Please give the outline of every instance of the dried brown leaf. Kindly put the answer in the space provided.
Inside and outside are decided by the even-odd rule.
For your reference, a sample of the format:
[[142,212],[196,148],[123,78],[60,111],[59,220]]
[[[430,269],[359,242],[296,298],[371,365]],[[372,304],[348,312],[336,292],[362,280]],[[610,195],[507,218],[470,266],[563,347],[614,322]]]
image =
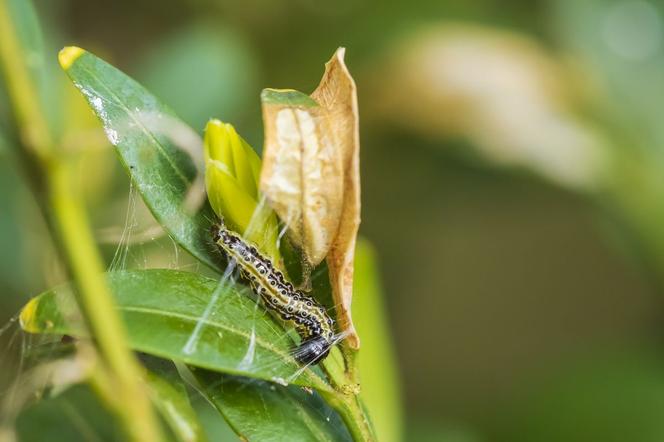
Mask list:
[[260,183],[261,190],[282,220],[288,224],[290,238],[299,247],[310,264],[315,265],[327,258],[332,289],[341,329],[348,333],[347,341],[352,348],[359,349],[359,340],[351,319],[354,249],[360,218],[359,143],[357,101],[355,84],[344,63],[344,49],[340,48],[326,65],[326,69],[320,84],[310,97],[297,91],[266,89],[262,95],[265,142]]
[[325,258],[337,233],[343,202],[343,181],[342,156],[337,147],[327,111],[308,96],[295,91],[266,90],[263,94],[263,112],[265,128],[265,144],[260,186],[262,191],[280,217],[289,227],[290,238],[300,248],[311,265],[317,265]]
[[356,85],[344,62],[345,48],[339,48],[328,63],[323,77],[319,85],[312,95],[328,112],[332,132],[335,136],[337,147],[342,156],[342,163],[344,174],[343,189],[343,203],[338,231],[327,256],[330,278],[339,321],[342,329],[349,333],[347,341],[351,348],[359,349],[360,341],[352,322],[351,309],[355,244],[359,227],[361,203],[360,193],[359,150],[359,120]]

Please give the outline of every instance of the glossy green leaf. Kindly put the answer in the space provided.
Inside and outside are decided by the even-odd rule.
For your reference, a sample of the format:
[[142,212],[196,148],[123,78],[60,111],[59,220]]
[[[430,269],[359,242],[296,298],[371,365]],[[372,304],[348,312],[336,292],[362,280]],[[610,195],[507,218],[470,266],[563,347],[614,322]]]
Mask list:
[[193,131],[167,107],[134,80],[101,59],[79,48],[67,47],[60,52],[60,63],[74,84],[83,94],[91,107],[103,124],[108,139],[116,148],[136,187],[157,220],[180,245],[201,261],[214,269],[218,268],[217,259],[208,237],[210,220],[215,218],[208,206],[195,215],[188,214],[183,202],[196,176],[196,168],[191,158],[182,148],[201,150],[201,146],[180,146],[175,143],[190,142]]
[[[291,383],[326,390],[331,388],[312,368],[302,369],[290,354],[293,344],[281,327],[237,286],[229,282],[222,284],[215,280],[187,272],[154,269],[150,270],[114,272],[108,274],[109,284],[116,298],[116,304],[122,313],[129,336],[129,344],[133,349],[160,357],[181,361],[187,364],[217,371],[274,381],[284,384]],[[34,333],[83,335],[84,328],[74,320],[73,298],[70,287],[66,286],[45,293],[35,298],[25,306],[20,316],[22,329]]]
[[360,373],[362,384],[361,396],[369,410],[379,440],[386,442],[401,440],[402,428],[402,420],[400,402],[400,394],[396,361],[390,338],[391,334],[383,300],[383,294],[375,254],[370,244],[365,240],[359,240],[355,250],[354,291],[357,295],[353,300],[353,316],[356,327],[363,343],[362,349],[358,356]]
[[201,386],[203,392],[225,418],[238,435],[247,440],[267,442],[284,440],[285,435],[289,441],[351,441],[351,437],[337,413],[333,410],[315,393],[307,393],[301,387],[276,385],[264,381],[216,373],[204,370],[195,370],[194,375]]
[[[176,369],[172,362],[148,356],[142,358],[143,362],[153,372],[159,373],[159,377],[178,389],[184,389],[185,382],[196,389],[217,411],[239,436],[247,440],[266,441],[283,439],[288,434],[288,440],[299,441],[341,441],[350,440],[349,434],[337,413],[333,410],[314,392],[308,393],[300,387],[294,386],[286,387],[259,380],[224,374],[207,370],[181,365]],[[219,435],[210,433],[209,437],[218,440]]]

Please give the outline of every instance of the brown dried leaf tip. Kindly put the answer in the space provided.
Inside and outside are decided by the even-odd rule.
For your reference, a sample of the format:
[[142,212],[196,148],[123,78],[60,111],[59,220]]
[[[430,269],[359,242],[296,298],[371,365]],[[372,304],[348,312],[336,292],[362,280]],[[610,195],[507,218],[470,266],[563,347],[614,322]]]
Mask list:
[[289,227],[289,237],[302,250],[307,261],[314,266],[327,259],[335,304],[341,329],[348,333],[347,342],[351,348],[358,349],[360,343],[352,322],[351,314],[354,250],[360,219],[359,135],[356,86],[344,62],[345,48],[339,48],[327,64],[322,80],[310,97],[297,91],[265,89],[262,96],[265,142],[260,183],[261,190],[279,216]]

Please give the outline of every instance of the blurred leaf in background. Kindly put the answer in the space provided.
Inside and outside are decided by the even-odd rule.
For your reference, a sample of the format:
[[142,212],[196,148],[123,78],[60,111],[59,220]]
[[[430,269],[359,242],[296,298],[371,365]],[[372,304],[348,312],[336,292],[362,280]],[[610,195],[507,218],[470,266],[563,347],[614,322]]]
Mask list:
[[639,148],[650,152],[659,151],[660,160],[664,153],[664,128],[660,122],[664,111],[664,84],[661,80],[664,73],[664,8],[661,2],[644,0],[611,0],[607,1],[591,0],[580,2],[572,0],[553,1],[552,20],[557,38],[571,54],[576,57],[591,78],[596,81],[602,96],[595,111],[603,113],[607,123],[624,132],[636,146],[625,145],[621,148]]
[[664,380],[662,376],[664,365],[661,356],[655,355],[644,349],[638,352],[636,348],[612,354],[597,354],[583,358],[565,367],[561,367],[546,380],[545,384],[500,414],[499,430],[494,435],[494,440],[507,442],[600,441],[613,442],[628,441],[659,441],[664,437]]
[[55,397],[38,402],[25,410],[19,417],[16,423],[16,431],[18,439],[22,442],[39,442],[44,440],[44,435],[51,435],[59,440],[75,442],[106,441],[123,441],[123,436],[113,419],[111,411],[105,408],[93,391],[87,385],[78,385]]
[[[26,301],[28,294],[25,290],[38,289],[43,283],[42,265],[45,263],[39,260],[40,251],[34,249],[38,246],[24,236],[24,232],[44,228],[39,224],[40,216],[38,210],[32,203],[28,190],[23,186],[17,186],[20,180],[16,165],[7,151],[0,150],[0,188],[13,188],[13,192],[0,192],[0,245],[0,263],[0,285],[4,302],[8,304],[7,308],[1,309],[0,321],[4,323],[16,310],[21,299]],[[43,252],[46,254],[48,245],[45,245]]]
[[252,47],[241,34],[230,27],[210,22],[188,24],[161,39],[146,50],[145,56],[141,57],[133,70],[144,85],[164,102],[169,104],[188,124],[200,132],[209,118],[221,118],[227,121],[234,121],[244,115],[250,107],[257,107],[256,92],[260,89],[259,74],[259,63]]
[[383,118],[427,136],[443,138],[464,137],[487,159],[500,165],[530,169],[560,185],[579,191],[596,189],[606,163],[603,140],[598,130],[576,116],[573,107],[575,101],[572,72],[536,41],[525,34],[468,24],[439,23],[409,35],[389,56],[381,72],[376,72],[375,100],[368,102]]
[[399,372],[391,338],[393,333],[384,303],[384,292],[381,285],[376,254],[370,243],[361,239],[357,244],[355,255],[355,276],[353,290],[355,294],[353,309],[357,330],[363,341],[363,346],[359,358],[359,366],[362,385],[362,396],[369,408],[379,441],[387,442],[403,440],[403,416]]

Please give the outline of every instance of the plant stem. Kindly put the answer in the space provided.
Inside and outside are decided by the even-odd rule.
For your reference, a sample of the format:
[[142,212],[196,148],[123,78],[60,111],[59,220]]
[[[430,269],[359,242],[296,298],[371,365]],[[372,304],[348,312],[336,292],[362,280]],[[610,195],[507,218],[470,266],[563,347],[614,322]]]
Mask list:
[[81,302],[103,357],[111,369],[117,395],[124,407],[123,411],[125,423],[130,437],[137,441],[155,441],[160,439],[155,417],[146,392],[140,382],[140,367],[126,345],[127,339],[123,324],[112,299],[112,295],[104,278],[104,267],[96,249],[85,211],[72,184],[67,165],[59,161],[50,166],[49,179],[52,209],[59,228],[61,238],[80,292]]
[[158,422],[140,378],[140,366],[129,349],[125,330],[104,277],[104,266],[97,250],[81,197],[72,182],[67,155],[57,151],[46,119],[40,105],[39,95],[25,61],[25,54],[13,25],[8,0],[0,0],[0,58],[8,87],[8,91],[25,150],[27,166],[37,173],[31,178],[40,195],[47,195],[51,213],[47,220],[51,231],[57,232],[69,272],[73,275],[79,289],[79,302],[92,331],[103,359],[108,366],[115,394],[119,403],[124,404],[118,410],[128,436],[133,441],[158,441],[162,439]]
[[346,367],[346,361],[341,352],[333,350],[330,355],[323,362],[322,366],[325,371],[335,390],[333,392],[325,391],[318,391],[333,408],[338,411],[348,428],[354,440],[358,442],[372,442],[376,440],[375,434],[372,426],[361,404],[359,397],[359,386],[351,376]]
[[327,403],[339,413],[346,425],[354,441],[359,442],[372,442],[376,441],[373,429],[360,403],[358,396],[354,394],[345,394],[341,392],[320,392]]

